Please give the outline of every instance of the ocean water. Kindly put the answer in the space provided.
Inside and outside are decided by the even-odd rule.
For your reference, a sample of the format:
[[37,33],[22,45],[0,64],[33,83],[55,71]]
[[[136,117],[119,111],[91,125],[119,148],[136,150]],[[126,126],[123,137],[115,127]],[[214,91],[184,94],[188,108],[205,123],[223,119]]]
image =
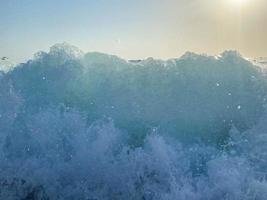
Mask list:
[[200,55],[188,52],[179,58],[167,60],[157,60],[152,58],[130,62],[115,56],[98,53],[84,53],[77,48],[64,43],[52,46],[49,52],[39,52],[30,60],[0,74],[0,199],[11,200],[49,200],[60,199],[68,200],[79,199],[84,200],[127,199],[148,200],[152,199],[207,200],[267,200],[267,120],[266,105],[267,83],[265,67],[242,57],[238,52],[227,51],[217,56]]

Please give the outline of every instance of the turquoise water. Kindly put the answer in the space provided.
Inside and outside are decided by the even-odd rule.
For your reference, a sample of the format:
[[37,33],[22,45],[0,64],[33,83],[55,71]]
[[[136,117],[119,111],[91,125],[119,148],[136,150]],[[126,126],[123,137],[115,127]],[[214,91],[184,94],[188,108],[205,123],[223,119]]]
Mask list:
[[198,200],[229,199],[267,199],[267,121],[265,109],[266,85],[265,69],[254,65],[235,51],[226,51],[217,57],[187,53],[178,59],[162,60],[149,59],[133,62],[129,62],[118,57],[99,53],[84,53],[75,47],[65,44],[59,44],[52,47],[48,53],[38,52],[33,59],[17,66],[8,72],[1,73],[0,81],[0,199],[194,199]]

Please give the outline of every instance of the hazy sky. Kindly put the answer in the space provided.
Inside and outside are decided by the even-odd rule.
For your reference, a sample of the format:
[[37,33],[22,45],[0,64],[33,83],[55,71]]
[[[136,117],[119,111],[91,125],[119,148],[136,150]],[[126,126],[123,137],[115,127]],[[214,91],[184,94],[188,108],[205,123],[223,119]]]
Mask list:
[[48,50],[51,45],[65,41],[78,47],[85,51],[99,51],[118,55],[124,58],[133,59],[149,57],[164,58],[178,57],[186,51],[192,51],[200,53],[217,54],[227,49],[237,50],[247,57],[267,56],[267,0],[142,0],[0,0],[0,56],[7,56],[17,62],[23,61],[30,57],[39,50]]

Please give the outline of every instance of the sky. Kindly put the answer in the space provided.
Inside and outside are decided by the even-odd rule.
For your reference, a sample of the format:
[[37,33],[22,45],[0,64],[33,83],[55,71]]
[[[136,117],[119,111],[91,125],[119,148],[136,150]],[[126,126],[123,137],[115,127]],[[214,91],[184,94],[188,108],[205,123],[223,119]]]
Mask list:
[[152,57],[166,59],[180,56],[187,51],[192,51],[198,53],[204,53],[212,55],[218,54],[226,50],[237,50],[246,57],[267,57],[267,0],[0,0],[0,57],[5,56],[16,62],[22,62],[32,57],[39,50],[48,51],[51,46],[57,43],[66,42],[78,47],[85,52],[96,51],[117,55],[126,59],[142,59],[148,57]]

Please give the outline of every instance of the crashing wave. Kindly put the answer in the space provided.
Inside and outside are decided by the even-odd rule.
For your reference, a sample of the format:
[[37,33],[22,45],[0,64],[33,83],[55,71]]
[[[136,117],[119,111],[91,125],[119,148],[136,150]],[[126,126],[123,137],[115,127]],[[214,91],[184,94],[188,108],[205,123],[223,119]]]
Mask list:
[[129,62],[115,56],[98,53],[83,53],[76,48],[65,44],[53,46],[48,53],[41,52],[33,59],[0,76],[0,199],[156,199],[189,199],[202,200],[225,199],[231,200],[256,199],[263,200],[267,198],[267,134],[265,105],[266,97],[266,79],[262,69],[232,50],[217,56],[198,55],[193,53],[187,53],[180,58],[163,61],[150,58],[136,63]]

